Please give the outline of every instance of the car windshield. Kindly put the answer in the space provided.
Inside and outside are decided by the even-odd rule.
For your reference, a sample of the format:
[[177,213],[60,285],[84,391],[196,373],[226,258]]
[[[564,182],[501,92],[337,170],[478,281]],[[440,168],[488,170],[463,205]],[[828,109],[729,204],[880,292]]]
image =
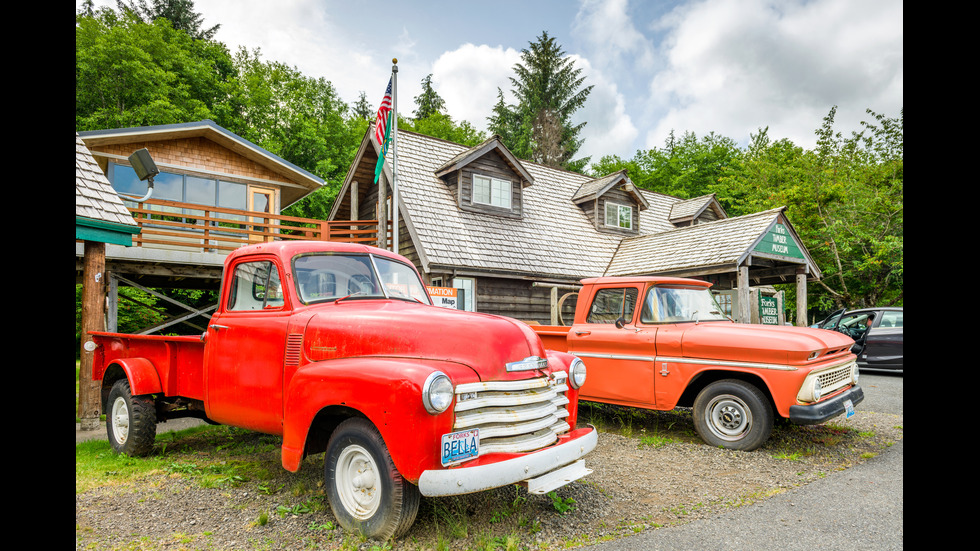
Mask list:
[[672,286],[657,285],[648,290],[641,315],[641,322],[648,323],[709,321],[728,320],[715,300],[708,288],[702,287]]
[[387,258],[366,254],[308,254],[295,257],[293,261],[296,289],[301,300],[304,304],[350,298],[392,298],[417,301],[430,305],[426,291],[417,274],[410,266]]

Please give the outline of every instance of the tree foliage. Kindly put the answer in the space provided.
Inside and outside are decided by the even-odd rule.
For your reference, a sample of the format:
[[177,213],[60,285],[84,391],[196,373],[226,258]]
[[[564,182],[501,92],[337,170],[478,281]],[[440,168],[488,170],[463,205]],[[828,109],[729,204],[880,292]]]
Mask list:
[[415,119],[424,119],[433,115],[444,114],[445,110],[445,102],[434,89],[432,85],[432,75],[428,74],[421,82],[422,87],[422,91],[420,95],[415,97],[414,101],[416,105],[415,114]]
[[[211,37],[218,26],[206,28],[190,0],[132,0],[119,3],[120,10],[96,9],[87,1],[76,16],[76,131],[176,123],[209,119],[327,181],[325,187],[285,210],[288,215],[325,219],[374,113],[363,92],[352,106],[345,105],[328,79],[308,77],[292,66],[262,59],[260,52],[243,50],[233,54]],[[607,155],[591,166],[595,177],[626,168],[633,182],[642,188],[686,199],[713,192],[731,217],[781,206],[824,275],[820,282],[809,286],[809,303],[814,310],[827,311],[836,306],[901,305],[903,300],[903,112],[895,119],[870,111],[861,131],[845,137],[834,130],[835,107],[817,130],[817,146],[809,151],[785,139],[771,139],[767,128],[760,129],[743,148],[721,135],[670,134],[662,147],[639,151],[629,160]],[[570,117],[583,106],[592,88],[552,36],[545,32],[523,50],[510,85],[517,105],[508,105],[500,89],[488,125],[518,157],[581,172],[588,159],[576,159],[583,123],[573,124]],[[428,75],[416,100],[415,118],[399,117],[399,128],[471,146],[487,138],[467,121],[454,121]]]
[[[713,192],[731,217],[786,206],[786,214],[822,272],[822,280],[808,286],[808,303],[813,311],[826,312],[835,308],[903,304],[903,114],[894,119],[870,111],[861,131],[847,138],[834,130],[836,108],[832,108],[817,131],[817,146],[811,152],[785,139],[771,140],[767,127],[752,135],[747,147],[741,149],[731,139],[711,133],[702,138],[686,132],[678,140],[672,132],[662,148],[638,151],[631,160],[607,155],[591,166],[592,175],[599,177],[626,168],[631,180],[641,188],[681,198],[692,198]],[[788,304],[794,303],[795,285],[786,287]]]
[[567,56],[556,40],[545,32],[521,52],[521,62],[514,66],[515,76],[510,79],[513,93],[517,100],[517,105],[507,105],[503,99],[503,93],[498,88],[498,100],[489,119],[489,130],[501,136],[505,144],[519,157],[550,166],[581,170],[589,159],[572,160],[583,142],[579,135],[586,122],[572,123],[572,115],[584,105],[593,87],[584,85],[585,78],[581,75],[582,69],[575,67],[573,58]]
[[117,6],[121,12],[129,12],[141,18],[144,22],[149,23],[160,18],[167,19],[175,30],[183,31],[194,39],[211,40],[221,25],[215,25],[208,28],[203,28],[203,16],[194,11],[194,2],[190,0],[152,0],[151,4],[144,0],[117,0]]

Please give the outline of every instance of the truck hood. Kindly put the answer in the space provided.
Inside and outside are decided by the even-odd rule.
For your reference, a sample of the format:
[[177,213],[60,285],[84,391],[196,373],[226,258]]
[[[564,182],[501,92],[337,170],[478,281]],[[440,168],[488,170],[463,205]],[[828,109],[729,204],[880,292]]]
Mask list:
[[316,306],[317,311],[308,321],[304,339],[304,353],[309,361],[321,361],[348,357],[381,356],[452,362],[468,366],[483,380],[498,380],[527,377],[518,373],[509,374],[504,366],[509,362],[519,361],[531,356],[545,358],[546,354],[540,339],[527,325],[509,318],[450,309],[397,300],[348,300]]
[[752,324],[739,324],[724,322],[705,322],[698,324],[685,324],[659,330],[657,338],[658,356],[678,355],[682,357],[778,364],[804,364],[815,351],[819,358],[846,352],[855,342],[844,334],[826,330],[786,326],[768,326]]

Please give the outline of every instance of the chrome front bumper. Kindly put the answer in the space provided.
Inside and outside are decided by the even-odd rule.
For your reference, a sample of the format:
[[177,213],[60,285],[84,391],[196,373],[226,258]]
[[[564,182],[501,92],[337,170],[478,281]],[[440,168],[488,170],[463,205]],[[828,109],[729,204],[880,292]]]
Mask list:
[[591,473],[590,469],[585,468],[582,458],[597,446],[597,430],[591,426],[589,432],[567,442],[500,462],[464,467],[424,471],[417,482],[422,495],[429,497],[459,495],[481,491],[526,481],[529,493],[546,493]]

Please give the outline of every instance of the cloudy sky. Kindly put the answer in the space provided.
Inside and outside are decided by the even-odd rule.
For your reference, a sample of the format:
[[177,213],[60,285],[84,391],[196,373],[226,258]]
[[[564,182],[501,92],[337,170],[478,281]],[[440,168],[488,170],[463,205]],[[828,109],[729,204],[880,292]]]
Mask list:
[[[546,31],[557,40],[595,88],[578,116],[587,123],[580,155],[598,158],[609,153],[630,159],[638,149],[661,147],[669,133],[722,134],[744,145],[751,134],[766,126],[774,139],[787,138],[804,147],[814,147],[814,132],[834,105],[838,107],[836,128],[846,135],[867,118],[866,108],[896,118],[903,107],[903,1],[897,0],[499,0],[493,2],[458,0],[194,0],[206,26],[221,25],[216,37],[232,50],[260,48],[264,60],[285,62],[310,76],[328,79],[346,101],[352,104],[363,90],[376,108],[390,76],[393,57],[398,59],[398,107],[401,114],[410,116],[423,78],[429,73],[453,120],[465,120],[484,130],[499,87],[507,94],[520,51]],[[114,0],[96,0],[96,5],[115,5]]]

